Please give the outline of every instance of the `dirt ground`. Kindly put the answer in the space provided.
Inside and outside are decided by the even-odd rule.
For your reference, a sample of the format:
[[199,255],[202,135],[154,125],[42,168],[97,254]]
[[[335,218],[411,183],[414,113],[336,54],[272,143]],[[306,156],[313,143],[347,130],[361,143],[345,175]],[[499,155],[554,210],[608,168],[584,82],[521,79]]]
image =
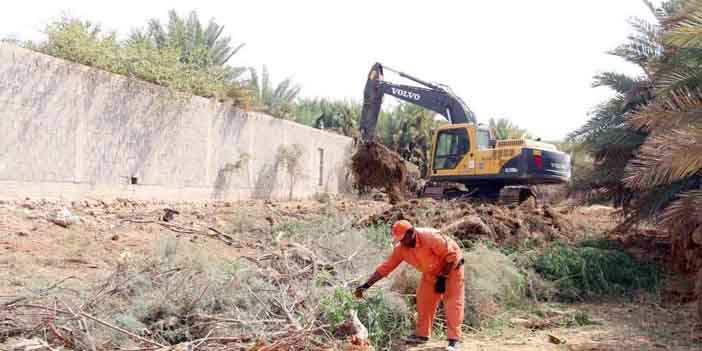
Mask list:
[[[466,334],[461,350],[472,351],[535,351],[540,350],[598,351],[639,350],[702,350],[702,342],[700,332],[690,321],[693,316],[689,308],[668,306],[664,308],[656,305],[631,303],[593,303],[572,305],[568,307],[583,311],[593,316],[597,325],[536,331],[520,328],[506,328],[497,335],[482,333]],[[413,351],[437,351],[444,350],[446,342],[434,342],[427,345],[407,349]],[[561,344],[555,344],[549,340],[549,336],[555,336]]]
[[[123,256],[143,257],[152,255],[165,240],[184,239],[206,250],[211,258],[233,259],[243,255],[256,253],[275,237],[276,227],[290,220],[301,220],[318,217],[330,211],[347,213],[351,219],[368,215],[386,206],[384,202],[335,200],[329,203],[317,201],[302,201],[279,203],[264,201],[205,203],[136,202],[124,199],[112,201],[88,200],[67,202],[49,199],[0,199],[0,282],[0,298],[11,296],[70,277],[86,281],[96,281],[106,277]],[[75,224],[63,227],[52,222],[55,213],[65,208],[78,218]],[[179,212],[172,221],[173,228],[158,224],[165,213],[164,209],[173,209]],[[232,246],[217,238],[215,231],[208,231],[209,235],[201,235],[200,231],[209,227],[221,232],[231,233]]]
[[[0,306],[27,293],[69,279],[88,283],[104,279],[125,256],[146,257],[155,253],[163,241],[177,239],[205,248],[210,257],[233,258],[262,252],[271,241],[278,240],[279,228],[291,220],[302,221],[327,216],[341,216],[350,224],[390,209],[388,203],[354,198],[327,197],[316,200],[275,203],[267,201],[200,203],[138,202],[125,199],[106,201],[95,199],[70,202],[52,199],[0,199],[0,282]],[[690,302],[672,298],[662,289],[661,296],[642,296],[633,302],[608,301],[565,305],[555,307],[586,312],[596,324],[587,326],[534,331],[514,325],[479,331],[467,330],[462,350],[702,350],[702,329],[694,325],[693,308]],[[574,230],[600,232],[612,225],[611,208],[600,206],[571,210],[567,216],[578,220]],[[443,350],[443,341],[408,350]],[[171,221],[163,222],[165,208],[179,211]],[[60,221],[67,213],[71,215],[69,225]]]

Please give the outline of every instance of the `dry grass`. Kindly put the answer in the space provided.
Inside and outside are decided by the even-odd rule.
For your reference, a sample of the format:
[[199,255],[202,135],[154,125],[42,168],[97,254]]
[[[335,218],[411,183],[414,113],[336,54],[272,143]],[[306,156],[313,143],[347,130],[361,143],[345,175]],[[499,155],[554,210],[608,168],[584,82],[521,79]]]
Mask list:
[[524,276],[520,270],[510,258],[498,251],[479,244],[464,255],[465,261],[466,301],[465,308],[466,322],[473,327],[483,327],[493,319],[499,318],[499,314],[508,308],[513,308],[524,302],[526,298],[526,282]]

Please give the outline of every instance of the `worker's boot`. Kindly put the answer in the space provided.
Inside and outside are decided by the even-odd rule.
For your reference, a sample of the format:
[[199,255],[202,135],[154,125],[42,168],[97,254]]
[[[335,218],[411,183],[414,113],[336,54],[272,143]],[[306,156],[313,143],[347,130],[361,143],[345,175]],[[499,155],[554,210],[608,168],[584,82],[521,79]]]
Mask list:
[[458,351],[460,347],[460,343],[456,340],[449,340],[448,345],[446,348],[446,351]]
[[414,335],[412,335],[410,336],[405,338],[404,340],[406,343],[417,344],[423,344],[427,342],[429,338],[427,337],[422,337]]

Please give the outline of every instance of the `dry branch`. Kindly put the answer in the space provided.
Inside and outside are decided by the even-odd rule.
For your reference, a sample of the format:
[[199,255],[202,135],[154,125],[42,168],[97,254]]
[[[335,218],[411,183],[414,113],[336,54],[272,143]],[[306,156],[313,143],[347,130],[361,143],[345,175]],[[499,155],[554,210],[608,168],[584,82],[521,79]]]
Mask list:
[[84,312],[80,312],[79,314],[84,317],[94,321],[104,326],[132,337],[152,345],[162,347],[166,347],[166,346],[151,340],[147,339],[123,329],[106,322],[102,320],[92,316]]

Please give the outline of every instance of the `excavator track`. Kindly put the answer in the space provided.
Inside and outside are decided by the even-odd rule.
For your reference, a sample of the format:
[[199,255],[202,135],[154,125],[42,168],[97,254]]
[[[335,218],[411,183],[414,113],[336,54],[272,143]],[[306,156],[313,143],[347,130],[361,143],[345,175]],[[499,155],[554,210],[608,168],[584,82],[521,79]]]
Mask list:
[[517,206],[523,203],[528,201],[533,202],[534,206],[536,203],[536,194],[533,188],[526,186],[504,186],[500,191],[498,203],[503,206]]
[[532,187],[524,186],[506,186],[499,189],[493,188],[486,188],[462,189],[462,187],[452,183],[436,182],[428,182],[419,194],[420,197],[427,197],[439,200],[457,200],[476,201],[490,203],[494,203],[503,206],[517,206],[525,202],[530,201],[536,204],[536,193]]

